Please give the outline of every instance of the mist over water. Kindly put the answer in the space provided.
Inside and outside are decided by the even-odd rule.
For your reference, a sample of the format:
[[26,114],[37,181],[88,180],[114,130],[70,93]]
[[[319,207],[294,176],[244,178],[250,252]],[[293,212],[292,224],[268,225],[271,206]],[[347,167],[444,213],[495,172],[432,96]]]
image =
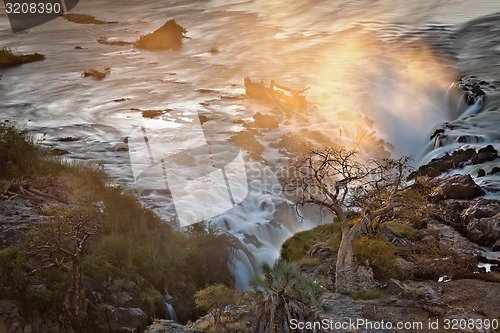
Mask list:
[[[412,155],[421,163],[459,146],[454,143],[436,150],[429,143],[430,133],[443,122],[459,121],[456,106],[449,102],[448,87],[463,74],[474,74],[492,80],[500,80],[500,59],[498,47],[500,8],[498,1],[340,1],[260,0],[248,1],[226,0],[198,1],[112,1],[89,0],[80,2],[73,12],[93,15],[100,19],[119,23],[106,25],[78,25],[60,18],[38,27],[14,35],[10,32],[4,11],[0,10],[1,45],[20,52],[38,52],[46,55],[46,60],[4,70],[0,85],[0,118],[18,122],[37,134],[47,133],[45,144],[70,151],[69,158],[101,163],[116,182],[141,190],[140,185],[135,183],[125,140],[140,125],[153,129],[151,139],[172,144],[179,152],[198,145],[200,136],[207,141],[226,141],[245,128],[257,112],[273,115],[279,122],[278,128],[262,132],[255,138],[264,149],[258,157],[245,153],[249,194],[240,205],[212,219],[221,228],[234,234],[243,243],[233,267],[238,287],[243,288],[262,262],[273,262],[278,256],[282,242],[296,232],[318,224],[313,215],[298,220],[290,201],[279,194],[275,172],[288,163],[289,157],[273,144],[293,134],[318,146],[334,144],[357,147],[369,156]],[[307,97],[312,106],[299,116],[289,117],[272,106],[244,98],[243,77],[272,80],[295,89],[310,87]],[[134,42],[139,35],[152,32],[172,17],[189,32],[181,50],[157,52],[138,50],[129,45],[117,46],[102,44],[97,40]],[[487,96],[483,110],[477,117],[463,121],[462,131],[474,132],[498,146],[498,117],[487,110],[498,110],[498,95]],[[141,191],[141,200],[167,221],[176,215],[172,199],[167,190],[149,190]],[[101,81],[81,77],[82,72],[91,68],[102,69],[110,66],[111,74]],[[141,116],[144,110],[162,111],[162,115],[152,120]],[[61,142],[64,137],[75,137],[77,141]],[[203,133],[193,134],[194,122]],[[218,49],[219,53],[209,53],[210,48]],[[200,124],[199,115],[207,118]]]

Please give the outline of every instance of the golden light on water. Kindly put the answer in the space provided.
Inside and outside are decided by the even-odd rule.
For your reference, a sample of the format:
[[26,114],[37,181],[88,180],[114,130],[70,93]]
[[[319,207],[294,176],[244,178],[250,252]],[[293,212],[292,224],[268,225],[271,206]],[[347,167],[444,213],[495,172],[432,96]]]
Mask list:
[[352,29],[339,35],[331,45],[325,47],[321,60],[312,70],[314,74],[314,98],[322,115],[331,125],[340,127],[338,132],[349,139],[352,145],[357,145],[366,150],[381,150],[381,142],[375,139],[385,135],[392,137],[405,130],[408,137],[412,131],[421,132],[421,137],[425,137],[429,120],[443,114],[437,110],[445,107],[437,96],[444,96],[450,84],[455,78],[455,70],[445,59],[438,57],[426,44],[418,44],[390,46],[379,39],[372,33],[364,32],[358,29]]

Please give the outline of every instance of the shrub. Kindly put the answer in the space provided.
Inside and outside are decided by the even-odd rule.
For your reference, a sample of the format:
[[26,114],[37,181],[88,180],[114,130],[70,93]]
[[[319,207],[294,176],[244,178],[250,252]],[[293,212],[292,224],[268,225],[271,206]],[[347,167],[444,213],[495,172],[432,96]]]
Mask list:
[[354,244],[356,258],[359,263],[364,263],[368,260],[369,266],[373,269],[375,278],[379,279],[389,277],[394,277],[400,279],[404,278],[404,272],[396,260],[397,256],[396,255],[397,250],[395,246],[386,242],[380,238],[371,239],[366,237],[359,237]]
[[388,221],[383,224],[384,228],[388,229],[397,236],[400,237],[405,238],[413,236],[422,233],[422,230],[418,230],[407,224],[404,224],[392,221]]
[[30,279],[25,276],[28,267],[25,254],[14,248],[8,247],[4,249],[0,249],[0,299],[17,299],[23,297],[30,283]]
[[203,310],[210,311],[214,319],[215,326],[219,326],[221,321],[222,314],[226,306],[234,302],[236,295],[236,290],[228,287],[222,284],[215,284],[198,291],[194,296],[196,306]]
[[340,239],[341,235],[340,230],[340,224],[336,223],[321,225],[313,229],[297,233],[283,243],[281,250],[281,258],[288,262],[293,262],[297,263],[305,257],[314,245],[319,244],[330,246],[333,253],[337,251],[340,244]]
[[271,269],[267,264],[262,265],[263,276],[255,278],[251,283],[253,291],[253,298],[256,299],[254,330],[256,332],[288,332],[290,320],[294,319],[303,320],[309,320],[313,321],[318,319],[311,307],[318,302],[324,290],[322,286],[323,281],[318,281],[313,278],[298,272],[297,267],[293,264],[288,263],[284,261],[277,260]]
[[374,288],[376,289],[372,289],[363,291],[355,291],[347,293],[345,294],[348,296],[356,300],[358,299],[369,300],[382,298],[386,297],[390,295],[390,292]]

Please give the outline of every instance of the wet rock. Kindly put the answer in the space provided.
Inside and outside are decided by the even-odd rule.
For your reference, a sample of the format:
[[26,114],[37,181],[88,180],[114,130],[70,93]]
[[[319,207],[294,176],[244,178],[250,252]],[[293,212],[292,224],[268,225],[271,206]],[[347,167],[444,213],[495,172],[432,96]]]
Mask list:
[[70,13],[62,15],[63,18],[71,22],[81,24],[105,24],[118,23],[116,22],[103,21],[95,18],[94,16],[85,14],[77,14]]
[[145,118],[149,118],[151,119],[159,116],[165,113],[165,111],[163,110],[146,110],[142,111],[142,116]]
[[20,65],[25,63],[36,62],[34,61],[45,60],[45,55],[37,53],[23,55],[12,52],[8,49],[3,49],[0,61],[0,69]]
[[199,114],[199,116],[200,124],[202,125],[210,120],[206,115],[203,115]]
[[273,117],[269,115],[264,115],[259,112],[257,112],[253,117],[255,121],[255,125],[260,128],[264,128],[269,129],[274,128],[278,128],[279,125],[277,120]]
[[436,129],[432,135],[431,135],[429,140],[432,140],[436,138],[437,137],[438,137],[445,132],[445,129],[441,128],[440,129]]
[[60,156],[65,155],[71,153],[67,150],[56,148],[54,148],[50,150],[51,154],[56,156]]
[[497,240],[493,246],[492,245],[492,250],[495,252],[500,251],[500,240]]
[[478,172],[477,176],[480,177],[484,177],[486,174],[484,169],[479,169]]
[[257,248],[261,248],[263,245],[261,241],[254,235],[251,235],[245,234],[245,236],[243,240],[246,244],[251,244],[255,246]]
[[470,175],[453,175],[455,176],[446,177],[438,179],[438,184],[430,194],[430,199],[434,201],[440,201],[444,199],[448,199],[470,200],[485,194],[485,193],[474,181]]
[[92,77],[96,79],[103,79],[110,73],[110,69],[108,68],[107,68],[102,71],[100,71],[93,69],[88,70],[83,73],[82,76],[87,77]]
[[140,36],[140,37],[134,45],[139,48],[150,50],[162,50],[171,49],[175,50],[180,48],[182,45],[182,40],[187,37],[183,36],[187,31],[174,20],[172,19],[167,21],[164,25],[153,32],[145,35]]
[[102,37],[97,40],[99,44],[101,44],[113,46],[120,46],[131,45],[135,43],[125,41],[115,40],[111,40],[111,41],[107,38]]
[[242,131],[232,136],[229,141],[235,144],[241,148],[246,150],[250,155],[253,159],[259,159],[264,150],[264,148],[256,138],[253,134],[248,131]]
[[494,175],[499,172],[500,172],[500,167],[495,167],[490,171],[489,175]]
[[408,178],[412,179],[417,176],[436,177],[445,172],[447,172],[455,168],[463,167],[476,153],[475,149],[469,148],[464,150],[460,148],[456,150],[451,155],[447,153],[442,157],[433,159],[428,163],[419,167],[419,169],[411,174]]
[[63,137],[58,139],[59,142],[69,142],[78,141],[79,139],[80,138],[70,137]]
[[475,154],[472,158],[472,164],[480,164],[485,162],[492,161],[498,158],[498,153],[496,149],[491,145],[489,145],[479,150],[477,154]]

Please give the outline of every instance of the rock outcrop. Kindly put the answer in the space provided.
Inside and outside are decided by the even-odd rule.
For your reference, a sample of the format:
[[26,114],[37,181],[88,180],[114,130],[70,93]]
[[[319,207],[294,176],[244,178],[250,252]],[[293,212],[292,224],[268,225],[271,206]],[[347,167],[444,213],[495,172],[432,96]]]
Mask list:
[[470,175],[455,175],[453,176],[447,177],[439,179],[438,184],[433,190],[429,196],[431,200],[435,201],[440,201],[447,198],[452,199],[466,200],[470,200],[485,194],[485,193],[474,181]]
[[182,45],[182,41],[185,37],[186,29],[179,25],[175,20],[171,19],[162,26],[153,32],[145,35],[140,36],[140,37],[134,45],[138,48],[150,50],[164,50],[171,49],[175,50],[180,48]]

